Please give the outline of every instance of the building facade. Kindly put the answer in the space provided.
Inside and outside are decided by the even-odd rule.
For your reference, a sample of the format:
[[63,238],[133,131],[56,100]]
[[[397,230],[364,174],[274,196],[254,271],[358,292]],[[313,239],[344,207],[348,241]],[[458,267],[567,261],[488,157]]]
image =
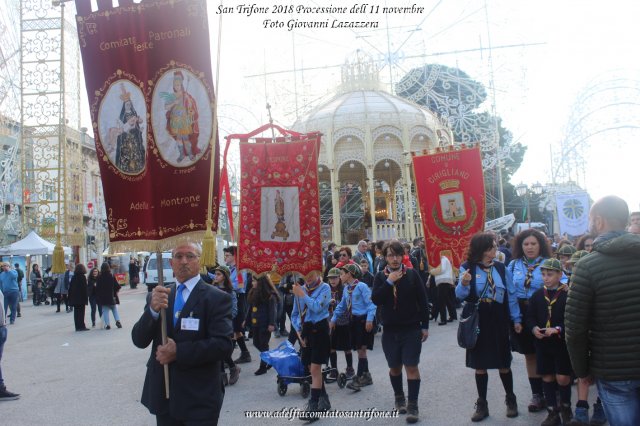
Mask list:
[[335,97],[315,109],[292,126],[294,130],[302,132],[320,131],[323,135],[319,156],[319,179],[322,237],[324,241],[333,241],[339,244],[355,244],[364,237],[373,240],[396,238],[409,240],[423,233],[416,201],[412,164],[412,154],[453,144],[452,134],[443,122],[429,110],[382,90],[379,82],[377,67],[373,60],[359,50],[345,62],[342,71],[342,82]]

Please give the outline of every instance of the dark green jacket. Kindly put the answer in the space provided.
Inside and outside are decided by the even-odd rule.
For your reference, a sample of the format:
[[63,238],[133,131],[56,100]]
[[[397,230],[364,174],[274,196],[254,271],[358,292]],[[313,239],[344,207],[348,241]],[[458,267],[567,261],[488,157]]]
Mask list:
[[595,242],[593,252],[581,259],[574,267],[565,313],[566,341],[574,371],[578,377],[584,377],[590,374],[599,379],[614,381],[640,379],[640,235],[625,234],[608,240]]

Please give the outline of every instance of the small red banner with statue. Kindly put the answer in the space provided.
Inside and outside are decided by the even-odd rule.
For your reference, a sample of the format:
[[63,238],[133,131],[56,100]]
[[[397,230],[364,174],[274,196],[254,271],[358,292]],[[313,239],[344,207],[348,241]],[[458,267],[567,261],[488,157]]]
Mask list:
[[238,248],[238,268],[251,270],[255,274],[274,272],[281,276],[289,272],[296,272],[305,276],[322,270],[322,256],[317,165],[320,140],[320,133],[302,134],[278,129],[285,132],[286,137],[268,139],[258,138],[255,143],[246,142],[249,135],[233,135],[244,142],[240,142],[241,176],[241,197]]
[[448,256],[456,269],[466,260],[467,248],[472,236],[483,229],[485,218],[485,195],[481,156],[479,147],[465,149],[442,151],[433,154],[414,156],[413,161],[414,174],[425,239],[426,250],[430,267],[436,267],[440,265],[442,255]]

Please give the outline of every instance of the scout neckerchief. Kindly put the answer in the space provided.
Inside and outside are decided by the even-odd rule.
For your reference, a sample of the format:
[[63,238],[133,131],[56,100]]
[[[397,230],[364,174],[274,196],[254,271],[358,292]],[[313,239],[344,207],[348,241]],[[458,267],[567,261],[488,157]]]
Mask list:
[[487,283],[491,289],[493,296],[494,300],[496,296],[496,295],[494,279],[493,280],[492,272],[494,267],[492,262],[491,261],[490,265],[486,266],[482,264],[480,264],[482,270],[486,273],[487,277]]
[[544,293],[544,297],[547,304],[548,316],[547,322],[546,323],[546,327],[549,328],[551,327],[551,322],[552,308],[554,304],[555,304],[561,293],[558,288],[554,289],[557,291],[552,300],[549,296],[548,291],[549,290],[546,285],[543,288]]
[[[322,282],[319,278],[312,284],[306,283],[305,286],[307,293],[308,296],[311,296],[314,291],[318,288]],[[307,305],[305,302],[305,306],[301,314],[301,321],[303,324],[307,313]]]
[[526,293],[530,288],[534,270],[541,264],[541,258],[537,258],[537,259],[533,261],[536,263],[528,263],[529,261],[527,260],[527,270],[525,278],[524,287]]
[[[396,286],[397,281],[395,281],[393,286],[394,306],[394,310],[398,309],[397,308],[398,295],[397,294],[397,284]],[[388,277],[392,271],[389,267],[390,266],[386,266],[384,270],[384,273],[386,277]],[[406,268],[404,264],[401,264],[401,268],[399,269],[402,271],[402,275],[403,277],[406,273]]]
[[353,293],[359,282],[356,278],[352,283],[347,286],[348,299],[347,300],[347,310],[349,317],[350,319],[352,315],[352,301]]
[[331,315],[335,309],[335,308],[339,302],[338,298],[342,293],[343,288],[340,284],[334,289],[331,285],[331,300],[335,302],[336,303],[330,304],[330,305],[329,311]]

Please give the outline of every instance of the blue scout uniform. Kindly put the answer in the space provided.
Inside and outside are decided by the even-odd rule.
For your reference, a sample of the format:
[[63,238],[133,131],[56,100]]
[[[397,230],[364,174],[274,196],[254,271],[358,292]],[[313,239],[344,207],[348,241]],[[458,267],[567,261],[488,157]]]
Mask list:
[[364,283],[356,280],[350,285],[345,285],[344,287],[342,299],[335,309],[330,322],[336,323],[338,317],[342,316],[345,313],[349,313],[353,316],[367,316],[367,322],[371,322],[374,320],[377,307],[371,300],[371,289]]
[[321,283],[309,296],[307,286],[303,286],[306,295],[302,298],[296,298],[291,316],[291,321],[293,326],[298,333],[302,332],[302,321],[301,317],[304,312],[304,322],[317,323],[322,320],[328,318],[329,314],[329,307],[331,299],[331,288],[329,284],[325,283]]
[[[507,284],[505,284],[496,268],[491,268],[493,281],[495,287],[495,291],[488,285],[483,297],[485,299],[492,299],[496,302],[502,304],[507,294],[508,298],[509,308],[511,319],[514,323],[522,323],[522,318],[516,296],[516,291],[509,268],[505,272]],[[463,300],[469,296],[471,285],[462,286],[462,277],[467,270],[461,265],[458,283],[455,290],[456,297]],[[487,273],[481,268],[476,266],[476,289],[479,298],[483,294],[483,290],[487,282]]]
[[[524,258],[515,259],[511,261],[507,268],[507,272],[511,274],[516,290],[516,297],[519,299],[528,299],[532,296],[534,292],[543,287],[543,281],[540,266],[545,259],[542,257],[538,257],[530,265],[534,268],[531,274],[531,280],[529,288],[525,289],[525,283],[529,265]],[[560,281],[563,284],[567,284],[568,280],[564,272]]]

